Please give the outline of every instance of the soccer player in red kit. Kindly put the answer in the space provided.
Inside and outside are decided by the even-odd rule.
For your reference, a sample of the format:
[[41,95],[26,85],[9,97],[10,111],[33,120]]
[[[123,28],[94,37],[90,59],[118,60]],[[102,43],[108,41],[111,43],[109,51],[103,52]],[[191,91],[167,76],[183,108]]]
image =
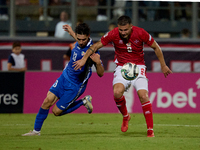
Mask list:
[[[81,68],[85,63],[88,57],[97,50],[111,42],[112,42],[115,49],[115,62],[117,66],[114,72],[113,87],[114,99],[119,110],[123,116],[123,120],[121,128],[122,133],[128,131],[128,123],[131,118],[127,111],[126,102],[125,98],[123,94],[131,84],[135,88],[139,97],[142,107],[144,116],[146,120],[147,128],[147,137],[154,137],[153,124],[152,104],[149,100],[148,93],[148,82],[146,76],[146,68],[144,58],[143,44],[145,43],[153,49],[160,62],[162,72],[163,72],[165,77],[172,72],[167,66],[164,59],[161,49],[157,43],[150,34],[143,29],[132,25],[131,20],[128,16],[121,16],[118,20],[118,26],[109,32],[104,35],[101,40],[96,43],[89,48],[84,56],[81,60],[74,62],[75,69]],[[121,74],[121,69],[123,65],[128,62],[131,62],[136,64],[139,68],[139,73],[138,77],[134,80],[130,81],[124,79]]]

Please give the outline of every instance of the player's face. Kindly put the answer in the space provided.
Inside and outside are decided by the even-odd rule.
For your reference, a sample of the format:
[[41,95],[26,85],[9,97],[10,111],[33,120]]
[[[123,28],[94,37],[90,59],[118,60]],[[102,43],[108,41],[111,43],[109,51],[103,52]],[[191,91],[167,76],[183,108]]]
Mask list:
[[127,24],[123,26],[119,25],[118,24],[118,29],[120,34],[122,38],[126,38],[127,39],[131,33],[132,25],[133,24]]
[[20,46],[17,46],[13,48],[12,51],[14,53],[17,55],[19,55],[20,54],[22,50]]
[[75,35],[77,36],[77,40],[80,47],[82,48],[86,46],[88,42],[89,38],[89,36],[80,34]]

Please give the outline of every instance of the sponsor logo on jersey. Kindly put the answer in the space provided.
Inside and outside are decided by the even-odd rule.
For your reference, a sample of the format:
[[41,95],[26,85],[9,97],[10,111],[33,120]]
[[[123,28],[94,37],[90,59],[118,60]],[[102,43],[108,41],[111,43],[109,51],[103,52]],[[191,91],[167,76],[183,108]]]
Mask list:
[[119,40],[119,44],[123,44],[123,41],[121,40]]

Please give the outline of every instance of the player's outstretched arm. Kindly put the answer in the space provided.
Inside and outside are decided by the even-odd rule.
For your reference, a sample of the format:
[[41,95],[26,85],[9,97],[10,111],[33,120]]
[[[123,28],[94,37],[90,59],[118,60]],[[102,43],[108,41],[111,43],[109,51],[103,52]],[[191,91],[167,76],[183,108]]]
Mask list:
[[151,48],[153,48],[157,57],[158,57],[159,61],[160,61],[161,69],[165,77],[166,77],[173,72],[168,68],[168,67],[165,62],[163,54],[160,47],[157,43],[155,40],[151,46]]
[[77,70],[83,67],[85,64],[90,55],[96,52],[99,48],[103,47],[103,43],[102,45],[101,41],[98,41],[98,42],[94,44],[87,50],[85,54],[82,58],[83,59],[81,59],[77,61],[75,61],[73,66],[75,70]]
[[75,35],[75,32],[72,30],[71,25],[70,27],[68,24],[64,25],[63,26],[64,31],[68,32],[77,42],[77,39]]
[[95,65],[97,72],[97,73],[99,77],[102,77],[104,73],[104,66],[103,68],[102,63],[100,59],[100,55],[96,53],[94,53],[89,57],[97,64]]

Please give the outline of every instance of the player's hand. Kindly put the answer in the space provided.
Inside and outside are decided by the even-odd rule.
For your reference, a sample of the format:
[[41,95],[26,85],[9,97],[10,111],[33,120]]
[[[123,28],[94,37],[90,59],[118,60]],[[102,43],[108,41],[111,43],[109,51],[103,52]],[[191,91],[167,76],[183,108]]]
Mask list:
[[70,27],[67,23],[66,25],[63,25],[64,32],[65,31],[67,31],[71,36],[73,32],[73,31],[71,27],[71,25]]
[[169,66],[163,66],[165,67],[161,67],[161,69],[165,77],[165,79],[168,75],[174,73],[167,67]]
[[101,64],[100,55],[96,53],[94,53],[89,57],[97,64]]
[[73,65],[72,68],[73,66],[75,71],[76,70],[80,69],[85,65],[86,61],[83,59],[79,59],[81,60],[78,60],[74,62],[73,61]]

